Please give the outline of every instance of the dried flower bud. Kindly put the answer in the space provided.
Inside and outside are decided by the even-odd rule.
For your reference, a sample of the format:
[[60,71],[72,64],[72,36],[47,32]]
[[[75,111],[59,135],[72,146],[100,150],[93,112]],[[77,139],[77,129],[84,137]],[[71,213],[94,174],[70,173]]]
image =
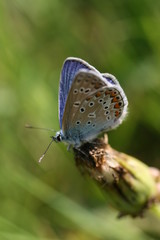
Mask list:
[[74,149],[76,163],[80,170],[90,175],[101,187],[104,191],[106,195],[106,201],[118,210],[119,210],[121,215],[126,215],[128,214],[134,216],[142,215],[145,209],[148,208],[155,198],[157,193],[157,189],[156,184],[152,175],[149,167],[137,159],[125,154],[119,152],[110,147],[107,136],[106,134],[105,137],[101,139],[97,139],[89,143],[82,145],[80,149]]

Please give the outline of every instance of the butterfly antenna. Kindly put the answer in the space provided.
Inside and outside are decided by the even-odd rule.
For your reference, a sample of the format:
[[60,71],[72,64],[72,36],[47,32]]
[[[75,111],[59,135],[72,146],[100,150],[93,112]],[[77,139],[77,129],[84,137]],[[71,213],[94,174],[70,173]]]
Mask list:
[[54,143],[55,140],[53,136],[52,139],[48,146],[47,147],[45,151],[39,159],[38,161],[40,164],[41,161],[44,157],[50,147],[53,141]]
[[26,123],[25,128],[34,129],[44,130],[48,131],[57,132],[53,129],[49,128],[45,128],[37,127],[27,124]]

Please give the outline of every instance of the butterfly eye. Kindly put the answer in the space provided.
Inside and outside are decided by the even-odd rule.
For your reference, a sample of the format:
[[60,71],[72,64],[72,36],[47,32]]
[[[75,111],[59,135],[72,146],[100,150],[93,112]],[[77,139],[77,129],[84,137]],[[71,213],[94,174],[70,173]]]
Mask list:
[[60,142],[62,141],[62,138],[60,134],[59,134],[56,139],[59,143]]

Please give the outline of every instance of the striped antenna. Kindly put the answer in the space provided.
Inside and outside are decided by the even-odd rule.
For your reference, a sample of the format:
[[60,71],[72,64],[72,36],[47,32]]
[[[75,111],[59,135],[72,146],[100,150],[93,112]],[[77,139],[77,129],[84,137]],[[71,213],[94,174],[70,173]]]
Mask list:
[[37,127],[27,124],[26,123],[25,128],[34,129],[43,130],[48,131],[57,132],[53,129],[49,128],[45,128]]
[[51,141],[42,155],[39,159],[38,161],[40,164],[41,161],[44,157],[51,145],[55,140],[54,137],[50,137],[53,139]]

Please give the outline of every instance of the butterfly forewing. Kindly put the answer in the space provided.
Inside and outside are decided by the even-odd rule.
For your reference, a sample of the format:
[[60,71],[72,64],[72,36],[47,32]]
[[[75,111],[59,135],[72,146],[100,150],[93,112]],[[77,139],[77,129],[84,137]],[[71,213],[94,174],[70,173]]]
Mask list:
[[98,72],[95,68],[83,60],[78,58],[71,57],[66,59],[63,65],[60,79],[59,94],[59,117],[60,127],[62,127],[62,120],[64,112],[64,110],[67,98],[73,81],[75,77],[75,76],[80,69],[84,69],[96,71]]
[[[93,71],[87,71],[83,69],[78,72],[72,84],[67,100],[64,112],[64,114],[62,126],[63,131],[68,128],[68,125],[73,123],[73,119],[84,99],[88,99],[90,95],[98,89],[106,85],[106,83],[101,79],[100,78],[100,73],[97,73]],[[82,111],[83,113],[83,109],[81,109]]]

